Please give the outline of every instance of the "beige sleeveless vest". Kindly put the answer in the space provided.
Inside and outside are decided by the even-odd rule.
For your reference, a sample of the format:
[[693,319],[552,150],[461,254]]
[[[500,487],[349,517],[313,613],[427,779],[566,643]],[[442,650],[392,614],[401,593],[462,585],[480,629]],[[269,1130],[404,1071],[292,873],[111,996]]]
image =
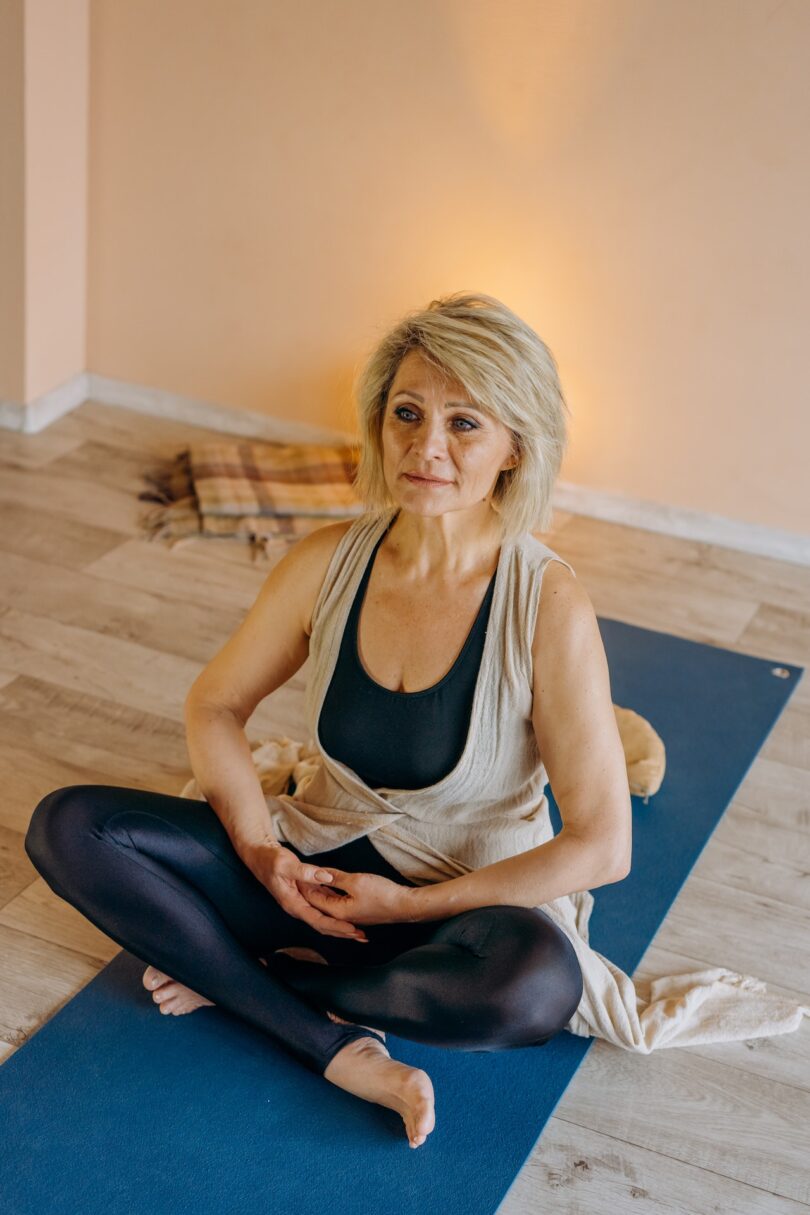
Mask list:
[[553,836],[544,789],[548,779],[537,746],[532,720],[532,642],[543,570],[550,560],[563,560],[528,532],[501,547],[466,745],[457,764],[443,779],[423,789],[369,788],[353,770],[325,752],[318,736],[317,721],[335,666],[349,612],[374,546],[396,512],[393,508],[382,514],[365,514],[354,521],[336,547],[313,612],[310,652],[311,667],[304,701],[314,760],[298,781],[293,795],[283,794],[271,809],[277,836],[308,855],[337,847],[367,833],[378,852],[404,875],[418,884],[451,878],[538,846]]

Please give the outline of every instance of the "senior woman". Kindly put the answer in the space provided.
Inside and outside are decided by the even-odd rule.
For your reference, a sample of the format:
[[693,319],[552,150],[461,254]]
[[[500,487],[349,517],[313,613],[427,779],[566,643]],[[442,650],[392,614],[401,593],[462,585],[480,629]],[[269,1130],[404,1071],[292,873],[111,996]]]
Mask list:
[[[355,486],[366,512],[356,519],[325,525],[298,541],[271,570],[245,620],[190,688],[184,708],[189,755],[204,801],[106,784],[54,789],[35,808],[25,842],[27,854],[53,890],[119,943],[149,964],[143,980],[163,1012],[180,1013],[216,1003],[270,1034],[306,1065],[347,1091],[400,1112],[412,1148],[423,1143],[435,1124],[433,1087],[428,1073],[390,1058],[383,1032],[455,1049],[494,1050],[545,1043],[567,1025],[582,996],[582,975],[572,943],[538,904],[625,877],[630,857],[630,802],[624,756],[613,710],[606,659],[592,604],[568,564],[530,532],[549,525],[551,492],[566,442],[565,405],[551,352],[529,326],[492,296],[456,293],[406,316],[378,343],[355,384],[363,443]],[[340,794],[331,808],[308,791],[271,798],[261,788],[244,727],[258,703],[292,677],[315,654],[313,737]],[[563,819],[561,832],[532,848],[547,772]],[[459,876],[436,880],[444,864]]]

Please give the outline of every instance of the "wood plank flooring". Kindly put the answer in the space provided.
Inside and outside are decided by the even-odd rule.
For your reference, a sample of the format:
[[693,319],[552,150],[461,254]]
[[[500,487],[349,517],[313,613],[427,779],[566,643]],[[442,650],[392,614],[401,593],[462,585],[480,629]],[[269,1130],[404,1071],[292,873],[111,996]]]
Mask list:
[[[123,784],[177,793],[190,774],[182,720],[184,694],[199,670],[231,634],[253,601],[271,564],[252,561],[247,544],[196,539],[173,549],[142,539],[137,527],[144,468],[190,441],[222,434],[89,401],[35,436],[0,431],[0,765],[5,797],[0,808],[0,945],[4,960],[0,1004],[0,1059],[7,1058],[117,954],[119,947],[52,892],[28,861],[22,842],[32,810],[45,793],[60,785],[83,782]],[[501,1215],[555,1211],[555,1215],[685,1212],[778,1215],[810,1210],[810,1035],[806,1022],[794,1035],[634,1055],[596,1041],[499,1210]],[[810,848],[810,675],[805,675],[635,973],[640,985],[658,974],[722,965],[760,976],[775,990],[810,1004]],[[810,666],[810,568],[559,512],[545,540],[575,566],[599,614],[724,647]],[[277,730],[302,738],[306,666],[260,706],[246,729],[251,741]]]

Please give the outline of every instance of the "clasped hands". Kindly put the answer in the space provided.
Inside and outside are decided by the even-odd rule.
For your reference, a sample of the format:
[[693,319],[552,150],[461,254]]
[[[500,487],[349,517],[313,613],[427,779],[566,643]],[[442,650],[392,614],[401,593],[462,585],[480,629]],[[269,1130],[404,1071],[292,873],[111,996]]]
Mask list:
[[317,884],[297,881],[296,885],[304,898],[321,913],[356,924],[370,925],[411,921],[410,898],[413,888],[393,881],[381,875],[365,872],[354,873],[326,865],[318,865],[319,871],[332,874],[331,883]]

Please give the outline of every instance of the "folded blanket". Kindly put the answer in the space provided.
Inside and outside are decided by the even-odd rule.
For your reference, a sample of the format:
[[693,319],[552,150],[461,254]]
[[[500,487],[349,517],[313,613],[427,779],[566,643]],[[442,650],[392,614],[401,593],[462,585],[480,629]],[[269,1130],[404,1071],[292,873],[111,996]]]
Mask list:
[[352,486],[360,452],[356,446],[335,444],[288,444],[239,439],[195,443],[144,473],[144,479],[151,488],[138,494],[140,500],[158,504],[142,513],[139,522],[147,540],[164,539],[172,547],[199,536],[240,538],[250,542],[253,554],[272,555],[330,520],[354,518],[364,512]]

